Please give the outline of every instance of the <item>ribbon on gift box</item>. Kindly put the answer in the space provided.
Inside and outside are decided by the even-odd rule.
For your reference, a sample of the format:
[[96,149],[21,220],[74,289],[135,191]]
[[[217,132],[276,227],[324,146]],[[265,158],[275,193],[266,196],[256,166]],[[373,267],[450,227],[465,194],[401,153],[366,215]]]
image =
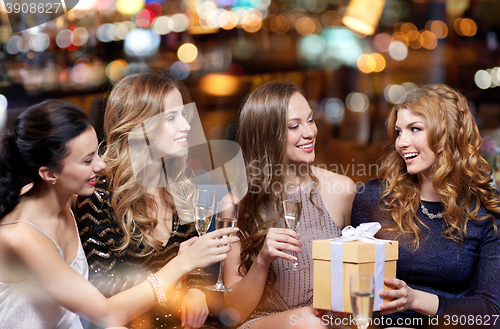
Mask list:
[[333,282],[343,282],[343,243],[356,240],[376,244],[375,273],[374,275],[375,279],[374,310],[380,310],[380,306],[383,302],[383,298],[379,296],[378,292],[383,289],[384,285],[385,257],[385,240],[380,240],[373,237],[378,232],[381,227],[380,223],[376,222],[362,223],[356,228],[349,225],[342,230],[342,237],[331,241],[331,304],[332,310],[344,310],[344,304],[343,285],[333,284]]

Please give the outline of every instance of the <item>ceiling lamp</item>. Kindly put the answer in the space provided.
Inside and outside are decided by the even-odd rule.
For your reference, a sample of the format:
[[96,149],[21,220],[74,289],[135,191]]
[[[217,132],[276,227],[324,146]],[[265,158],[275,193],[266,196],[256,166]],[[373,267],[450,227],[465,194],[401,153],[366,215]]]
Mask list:
[[375,31],[382,13],[385,4],[385,0],[351,0],[342,19],[343,24],[354,31],[367,35],[372,35]]

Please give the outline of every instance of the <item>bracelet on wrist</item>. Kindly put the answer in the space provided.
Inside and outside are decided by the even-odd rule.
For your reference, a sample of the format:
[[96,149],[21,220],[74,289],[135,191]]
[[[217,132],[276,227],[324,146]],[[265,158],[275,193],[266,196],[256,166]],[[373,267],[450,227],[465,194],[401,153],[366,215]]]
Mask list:
[[148,281],[150,282],[158,303],[160,306],[165,307],[167,306],[167,300],[166,295],[163,289],[163,287],[161,281],[156,273],[155,273],[148,275]]

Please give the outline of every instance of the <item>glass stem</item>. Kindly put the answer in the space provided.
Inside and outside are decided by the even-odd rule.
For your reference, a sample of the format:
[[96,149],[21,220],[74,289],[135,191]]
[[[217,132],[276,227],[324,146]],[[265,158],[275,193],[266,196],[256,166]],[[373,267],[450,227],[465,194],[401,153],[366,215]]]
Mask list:
[[223,285],[223,275],[224,265],[224,261],[223,259],[220,263],[219,273],[218,275],[218,279],[216,285]]

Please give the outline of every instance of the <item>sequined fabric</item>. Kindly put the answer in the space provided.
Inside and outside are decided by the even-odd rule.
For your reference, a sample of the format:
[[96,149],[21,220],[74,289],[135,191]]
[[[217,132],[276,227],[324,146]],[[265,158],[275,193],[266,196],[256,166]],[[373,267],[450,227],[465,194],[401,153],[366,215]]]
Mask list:
[[[313,192],[313,201],[323,210],[322,214],[309,200],[310,189],[314,186],[312,181],[308,188],[303,191],[301,197],[303,206],[301,220],[297,230],[300,235],[300,240],[303,244],[301,254],[296,254],[300,265],[307,268],[301,271],[291,272],[285,271],[285,268],[290,267],[292,262],[279,258],[272,263],[272,266],[277,275],[277,281],[275,285],[271,287],[266,287],[267,291],[267,298],[263,297],[254,311],[246,322],[237,329],[244,329],[251,328],[252,325],[264,317],[293,309],[308,306],[312,306],[313,292],[313,275],[312,240],[337,238],[341,235],[341,231],[327,212],[319,193]],[[286,227],[282,218],[277,224],[277,227],[282,228]]]
[[[438,317],[443,320],[446,315],[472,316],[476,320],[499,314],[497,303],[500,297],[500,235],[495,234],[492,219],[488,219],[481,221],[470,221],[467,225],[467,235],[461,245],[443,236],[444,219],[435,218],[431,219],[422,213],[420,206],[416,216],[428,227],[418,224],[423,233],[419,248],[414,252],[410,244],[414,237],[406,234],[399,237],[399,259],[397,263],[397,277],[407,283],[411,288],[435,294],[439,297]],[[381,189],[380,181],[374,180],[369,182],[359,191],[353,203],[352,216],[352,225],[356,226],[362,223],[376,221],[381,223],[383,229],[376,234],[376,238],[394,240],[398,233],[383,230],[394,223],[388,212],[381,211],[378,205]],[[431,214],[436,214],[442,212],[444,208],[442,202],[433,202],[421,201]],[[406,311],[392,315],[392,319],[411,317],[423,317],[414,311]],[[481,205],[478,216],[483,217],[489,212]],[[494,214],[496,223],[500,226],[498,214]]]
[[[0,328],[16,329],[37,328],[72,329],[82,329],[82,325],[77,315],[60,306],[57,302],[47,295],[45,291],[36,286],[31,284],[27,279],[18,283],[10,284],[0,282]],[[79,240],[77,255],[70,265],[75,271],[86,279],[88,278],[88,268],[84,252]],[[56,246],[60,256],[64,259],[64,255],[63,251],[52,238],[36,226],[30,223],[22,221],[1,224],[2,225],[30,225],[34,227],[53,241]],[[21,222],[25,224],[15,224]]]
[[[90,269],[90,275],[89,279],[104,295],[109,297],[134,286],[147,279],[148,274],[155,272],[177,255],[179,244],[198,234],[192,225],[180,225],[176,233],[172,233],[168,242],[162,249],[144,257],[137,256],[140,250],[133,246],[129,246],[126,250],[119,252],[113,250],[116,242],[120,241],[123,234],[114,216],[113,210],[110,204],[111,195],[107,188],[105,177],[99,177],[94,193],[88,197],[79,197],[75,212],[78,222],[82,244],[86,254]],[[178,305],[185,293],[188,286],[204,284],[196,278],[188,277],[186,281],[181,282],[178,286],[167,293],[167,302],[172,307],[162,308],[157,305],[126,326],[130,328],[150,329],[155,328],[180,328],[181,322],[178,316],[178,309],[173,306]],[[211,324],[217,325],[216,319],[209,317],[205,328],[211,328]]]

